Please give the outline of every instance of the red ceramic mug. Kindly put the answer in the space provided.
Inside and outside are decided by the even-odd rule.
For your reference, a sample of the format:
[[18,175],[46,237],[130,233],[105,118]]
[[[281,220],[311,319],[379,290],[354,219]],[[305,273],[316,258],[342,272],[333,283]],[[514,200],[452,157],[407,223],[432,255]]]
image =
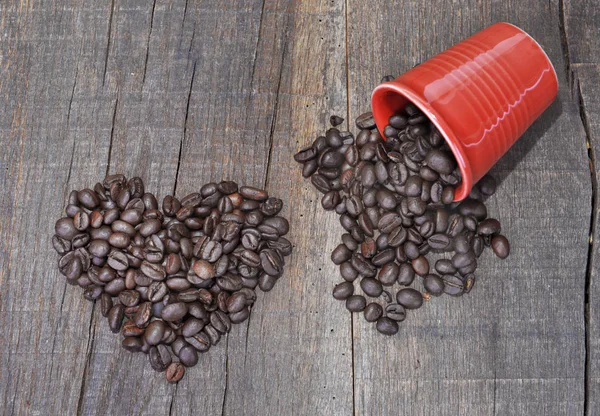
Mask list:
[[410,101],[422,110],[439,130],[451,148],[461,170],[462,182],[456,191],[455,200],[459,201],[467,197],[473,185],[484,176],[556,97],[558,90],[558,80],[550,60],[537,42],[521,29],[508,23],[496,23],[414,68],[392,81],[379,85],[374,91],[372,97],[372,110],[380,133],[387,124],[389,117]]

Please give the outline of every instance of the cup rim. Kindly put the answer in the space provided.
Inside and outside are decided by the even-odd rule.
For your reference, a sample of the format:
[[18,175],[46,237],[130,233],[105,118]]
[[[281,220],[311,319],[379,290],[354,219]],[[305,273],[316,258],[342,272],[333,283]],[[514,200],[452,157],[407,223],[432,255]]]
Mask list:
[[[454,201],[458,202],[464,199],[468,196],[473,185],[473,179],[472,170],[470,164],[466,158],[462,146],[454,133],[447,123],[431,105],[398,79],[380,84],[374,90],[371,97],[372,105],[372,111],[379,112],[376,108],[381,104],[379,94],[382,98],[385,93],[393,93],[398,94],[418,107],[436,127],[445,140],[448,144],[456,160],[461,172],[462,180],[455,192]],[[384,136],[382,126],[377,125],[383,138]]]

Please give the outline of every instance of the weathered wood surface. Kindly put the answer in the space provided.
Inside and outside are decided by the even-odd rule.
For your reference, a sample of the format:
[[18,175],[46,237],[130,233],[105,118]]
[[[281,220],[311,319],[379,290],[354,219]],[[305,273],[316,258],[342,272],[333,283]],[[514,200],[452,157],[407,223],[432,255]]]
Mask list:
[[[449,0],[437,0],[424,7],[420,2],[303,1],[75,0],[68,2],[0,2],[0,143],[2,150],[0,210],[0,414],[357,414],[490,415],[595,413],[600,401],[598,334],[597,244],[589,246],[590,221],[598,204],[590,175],[586,138],[590,141],[592,160],[600,140],[598,112],[599,6],[588,0],[566,2],[486,1],[460,6]],[[302,180],[290,156],[324,129],[331,112],[352,118],[368,108],[370,92],[383,74],[398,74],[493,22],[503,20],[522,26],[543,45],[555,65],[562,85],[558,100],[495,167],[493,174],[502,181],[498,194],[489,200],[491,214],[499,218],[512,244],[512,256],[502,263],[485,255],[476,289],[462,299],[438,298],[408,318],[397,337],[381,337],[360,315],[353,319],[330,294],[339,274],[328,258],[342,232],[334,214],[323,213],[313,186]],[[226,179],[262,186],[285,200],[295,248],[284,276],[270,293],[261,295],[248,322],[236,328],[175,386],[151,370],[145,357],[124,351],[95,306],[84,300],[79,289],[65,285],[49,240],[70,189],[91,186],[108,171],[143,176],[149,191],[184,196],[206,181]]]

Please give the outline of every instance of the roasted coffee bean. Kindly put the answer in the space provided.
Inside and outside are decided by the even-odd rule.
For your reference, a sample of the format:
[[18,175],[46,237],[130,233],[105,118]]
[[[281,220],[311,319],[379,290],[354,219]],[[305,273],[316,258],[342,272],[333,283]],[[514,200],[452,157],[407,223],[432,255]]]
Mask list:
[[357,127],[362,130],[371,129],[375,127],[375,121],[371,112],[366,112],[357,117],[356,121],[355,122]]
[[187,367],[192,367],[196,365],[198,361],[198,353],[195,348],[188,344],[182,347],[179,351],[178,356],[181,363],[182,364]]
[[485,196],[490,196],[494,194],[496,190],[496,182],[493,177],[489,175],[485,175],[484,177],[480,179],[477,185],[481,193]]
[[383,310],[382,306],[377,303],[373,302],[368,304],[365,308],[363,313],[364,313],[365,320],[368,322],[374,322],[378,320],[383,314]]
[[385,311],[385,315],[389,318],[395,321],[400,322],[404,321],[406,317],[406,312],[405,307],[399,304],[395,303],[391,303],[386,306]]
[[122,344],[123,348],[130,352],[138,352],[142,349],[143,341],[139,338],[131,336],[128,336],[123,339]]
[[455,237],[461,233],[464,229],[464,221],[463,216],[458,214],[453,214],[449,219],[449,223],[447,231],[447,234],[452,237]]
[[[363,257],[367,258],[371,258],[376,254],[377,250],[376,241],[368,237],[361,243],[360,247],[360,251]],[[349,257],[353,254],[349,252]]]
[[112,250],[108,255],[107,262],[109,266],[118,271],[126,271],[129,266],[129,261],[125,253],[120,251]]
[[378,278],[382,285],[387,286],[392,286],[397,280],[400,272],[400,268],[397,264],[393,262],[389,262],[382,267],[379,272]]
[[333,292],[333,297],[336,299],[341,300],[345,300],[352,296],[354,291],[354,287],[352,283],[347,281],[339,284],[334,287]]
[[366,306],[366,300],[364,296],[358,295],[352,295],[346,299],[346,308],[351,312],[360,312],[364,310]]
[[243,186],[239,188],[239,193],[244,197],[251,200],[264,201],[268,199],[268,195],[266,191],[261,189],[249,186]]
[[454,267],[451,260],[445,259],[438,259],[435,264],[435,268],[437,272],[443,275],[446,274],[452,274],[456,272],[457,271],[456,267]]
[[501,226],[499,221],[495,219],[489,218],[480,222],[477,229],[477,233],[481,235],[493,235],[499,233],[501,230]]
[[485,205],[480,201],[469,199],[467,199],[460,204],[458,208],[459,213],[464,216],[468,216],[470,215],[474,216],[477,220],[482,221],[487,217],[487,209]]
[[104,291],[109,294],[114,296],[118,295],[121,291],[125,290],[125,280],[122,278],[116,278],[111,281],[104,286]]
[[118,296],[119,302],[123,305],[127,307],[135,306],[139,303],[140,299],[140,294],[138,291],[134,290],[125,290],[118,294]]
[[172,362],[172,358],[170,353],[168,349],[165,345],[158,345],[158,346],[150,348],[148,355],[151,366],[155,371],[160,372],[165,371]]
[[438,149],[432,149],[426,156],[424,161],[425,165],[437,172],[441,174],[451,174],[456,167],[456,162],[452,155]]
[[100,297],[100,302],[101,312],[102,316],[107,317],[109,313],[109,312],[113,306],[113,302],[112,298],[109,294],[105,293],[102,293]]
[[164,268],[161,264],[151,263],[148,261],[144,260],[141,265],[140,270],[147,276],[156,281],[160,281],[164,280],[166,276],[166,272]]
[[402,226],[402,219],[399,214],[393,213],[387,213],[381,217],[378,223],[378,228],[381,232],[385,233],[389,233],[398,227]]
[[279,277],[283,271],[283,264],[282,257],[278,255],[276,251],[271,249],[266,249],[261,251],[260,256],[260,265],[266,273],[270,275],[275,277]]
[[170,322],[177,321],[181,319],[187,314],[188,310],[187,305],[183,302],[177,302],[166,305],[162,312],[161,317],[166,321]]
[[471,291],[476,279],[474,274],[470,273],[471,274],[467,274],[464,278],[464,293],[468,293],[467,294]]
[[491,246],[493,251],[499,258],[504,259],[509,256],[510,250],[510,246],[508,241],[506,237],[502,235],[497,235],[491,238]]
[[86,208],[92,210],[98,206],[100,202],[97,194],[92,190],[87,188],[82,190],[77,193],[77,198],[79,203]]
[[473,252],[470,251],[466,253],[459,253],[455,254],[452,258],[452,264],[455,268],[459,269],[467,266],[475,262],[476,262],[476,257]]
[[399,267],[398,277],[397,280],[400,285],[409,286],[411,285],[413,281],[415,276],[415,272],[411,265],[407,263],[402,263]]
[[430,268],[428,260],[423,256],[422,255],[412,260],[411,265],[416,274],[423,276],[427,275],[429,272]]
[[410,288],[405,288],[398,291],[396,295],[396,299],[399,304],[403,306],[407,309],[417,309],[421,307],[423,302],[423,298],[422,294],[418,291],[414,289]]
[[355,280],[358,276],[358,271],[354,268],[350,262],[345,262],[340,265],[340,273],[343,278],[347,281],[351,282]]
[[387,249],[382,251],[377,254],[371,259],[371,263],[376,267],[380,267],[394,260],[395,258],[395,251],[392,249]]
[[466,235],[462,234],[457,236],[453,239],[453,243],[454,249],[457,253],[466,253],[471,250],[470,242]]
[[361,280],[360,285],[364,293],[368,296],[374,297],[378,297],[382,294],[383,289],[382,285],[380,281],[370,277],[366,277]]
[[109,311],[107,316],[110,329],[113,333],[117,333],[120,331],[124,316],[125,310],[125,306],[118,304],[112,307]]
[[166,380],[170,383],[176,383],[180,381],[183,377],[185,372],[185,368],[182,363],[178,362],[173,362],[167,367],[166,372]]
[[454,188],[450,186],[447,186],[443,188],[441,199],[441,202],[445,204],[449,204],[453,202],[454,201],[454,197],[455,191],[454,193]]
[[450,250],[452,247],[452,239],[448,235],[444,234],[435,234],[427,239],[427,241],[430,247],[435,250],[446,251]]
[[376,268],[366,259],[360,254],[354,254],[351,259],[351,264],[354,269],[359,273],[364,276],[369,277],[374,277],[376,274]]
[[245,308],[246,304],[246,297],[243,293],[237,292],[228,297],[226,304],[228,312],[231,314],[238,312]]
[[444,284],[444,293],[453,296],[458,296],[462,295],[464,288],[464,284],[462,280],[458,277],[454,275],[448,275],[443,275],[442,277]]
[[377,320],[376,327],[377,331],[385,335],[394,335],[399,331],[399,327],[397,322],[393,320],[388,317],[382,316]]
[[210,316],[210,322],[213,327],[222,334],[225,334],[231,330],[231,322],[227,314],[219,310],[213,312]]
[[303,163],[316,158],[318,155],[319,150],[316,146],[312,146],[301,150],[297,153],[294,155],[294,159],[296,162]]
[[55,232],[57,236],[69,241],[73,240],[73,237],[79,234],[79,230],[75,226],[72,218],[65,217],[58,220],[55,225]]
[[70,251],[71,249],[71,245],[70,241],[63,238],[57,235],[54,235],[52,239],[52,243],[54,248],[57,252],[58,254],[63,255]]
[[166,329],[166,326],[162,320],[154,320],[147,326],[144,335],[144,340],[150,345],[156,345],[160,343]]
[[424,289],[429,293],[434,296],[440,296],[444,291],[444,281],[439,276],[432,274],[428,274],[425,278],[423,282]]

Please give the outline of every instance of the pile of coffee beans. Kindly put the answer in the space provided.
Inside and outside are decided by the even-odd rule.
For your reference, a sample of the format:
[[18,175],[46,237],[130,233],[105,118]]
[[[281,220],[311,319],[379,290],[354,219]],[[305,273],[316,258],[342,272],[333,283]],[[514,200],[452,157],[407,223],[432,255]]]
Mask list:
[[[461,182],[461,174],[451,150],[438,130],[417,107],[409,103],[403,110],[392,116],[384,130],[385,142],[377,129],[371,111],[360,115],[354,122],[360,131],[355,139],[352,133],[336,128],[345,121],[339,116],[331,116],[332,128],[294,156],[295,160],[303,165],[302,172],[323,195],[321,203],[325,210],[334,211],[340,215],[340,222],[346,233],[342,235],[342,242],[332,252],[331,259],[339,268],[343,281],[333,288],[333,297],[344,301],[350,312],[362,312],[367,321],[376,323],[377,331],[389,335],[397,333],[409,310],[420,308],[427,299],[444,294],[459,296],[470,291],[474,285],[477,260],[488,246],[499,258],[506,258],[509,253],[509,241],[500,234],[501,226],[498,220],[487,217],[487,208],[482,200],[496,192],[496,182],[488,175],[477,182],[467,200],[454,204],[455,189]],[[419,276],[421,282],[413,285]]]
[[129,351],[148,354],[151,367],[159,372],[166,371],[167,381],[178,382],[183,376],[186,368],[198,363],[198,353],[206,352],[230,331],[232,325],[247,320],[256,297],[256,287],[264,291],[270,291],[283,272],[284,257],[291,255],[292,245],[284,236],[288,233],[289,225],[286,219],[278,215],[283,205],[282,200],[268,195],[266,191],[228,181],[207,184],[180,200],[170,195],[163,198],[161,211],[155,195],[145,192],[143,181],[137,177],[128,180],[121,174],[107,176],[92,189],[73,190],[69,195],[66,216],[56,221],[52,244],[61,257],[57,265],[69,284],[82,286],[86,300],[99,301],[102,316],[107,317],[111,332],[123,334],[122,346]]

